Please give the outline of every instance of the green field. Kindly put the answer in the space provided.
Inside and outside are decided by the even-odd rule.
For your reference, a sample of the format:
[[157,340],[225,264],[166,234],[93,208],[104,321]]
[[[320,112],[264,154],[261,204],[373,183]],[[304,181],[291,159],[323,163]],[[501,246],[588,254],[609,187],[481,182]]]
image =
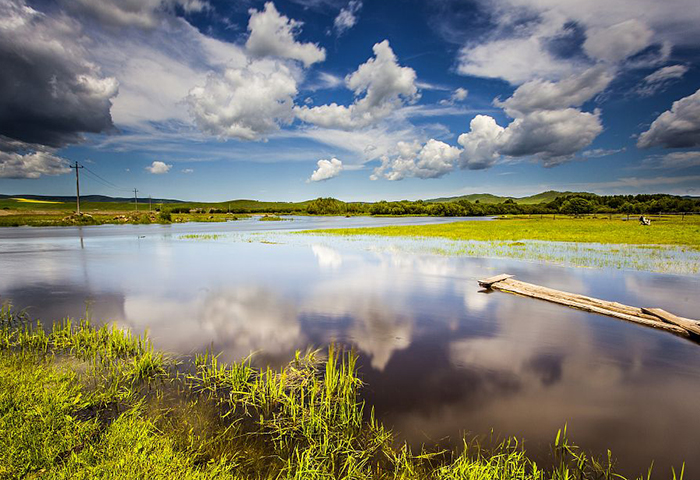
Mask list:
[[[97,202],[81,202],[82,218],[74,215],[76,207],[74,202],[49,201],[20,198],[1,198],[0,203],[0,226],[70,226],[75,225],[130,224],[201,222],[222,222],[245,218],[248,213],[305,213],[306,202],[293,203],[279,202],[260,202],[252,200],[237,200],[229,202],[209,203],[197,202],[163,203],[152,203],[149,211],[149,204],[140,200],[137,211],[135,203],[101,201]],[[157,215],[160,210],[167,212],[173,212],[170,217]]]
[[600,218],[589,217],[579,218],[554,216],[512,217],[490,221],[465,221],[436,225],[402,226],[367,228],[316,230],[308,233],[351,236],[360,235],[423,237],[436,237],[454,240],[508,241],[531,240],[540,240],[544,241],[652,245],[683,245],[700,249],[700,216],[695,216],[678,216],[652,217],[652,226],[641,226],[635,218],[626,221],[624,217],[616,216]]
[[339,352],[331,346],[324,358],[317,352],[297,353],[296,358],[280,370],[253,368],[248,360],[225,365],[212,355],[198,355],[184,364],[154,350],[148,339],[108,326],[97,329],[86,322],[54,324],[53,328],[32,327],[25,316],[4,305],[0,311],[0,478],[107,479],[269,479],[328,480],[332,479],[523,480],[565,480],[624,479],[614,474],[611,455],[596,461],[567,441],[565,429],[556,435],[551,465],[537,465],[529,459],[520,442],[513,440],[488,446],[465,440],[463,448],[448,452],[431,445],[419,453],[395,440],[358,397],[363,384],[356,370],[357,356],[352,352]]

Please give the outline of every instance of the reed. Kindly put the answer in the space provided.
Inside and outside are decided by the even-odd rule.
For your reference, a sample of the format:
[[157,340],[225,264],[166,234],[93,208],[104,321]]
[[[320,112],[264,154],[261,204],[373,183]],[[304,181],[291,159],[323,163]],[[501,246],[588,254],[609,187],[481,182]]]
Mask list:
[[[611,453],[599,461],[568,442],[566,428],[558,433],[552,449],[552,464],[544,468],[531,461],[520,443],[512,438],[488,449],[475,440],[465,441],[462,449],[412,452],[408,445],[397,445],[393,436],[358,396],[363,385],[357,373],[357,354],[331,345],[327,351],[298,352],[290,363],[279,369],[253,367],[251,357],[227,365],[209,351],[183,363],[156,351],[146,336],[137,336],[112,326],[93,327],[88,321],[62,321],[47,330],[5,304],[0,310],[0,478],[48,477],[57,478],[348,479],[513,480],[608,480],[624,478],[615,473]],[[683,480],[684,467],[671,473],[673,480]]]

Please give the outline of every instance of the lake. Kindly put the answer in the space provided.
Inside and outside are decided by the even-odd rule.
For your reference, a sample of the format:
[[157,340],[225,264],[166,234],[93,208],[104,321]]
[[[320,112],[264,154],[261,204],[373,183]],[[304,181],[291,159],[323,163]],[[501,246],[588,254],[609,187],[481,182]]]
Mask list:
[[296,350],[325,347],[333,341],[358,350],[361,377],[367,384],[362,394],[383,422],[412,445],[460,445],[462,433],[517,436],[535,458],[545,460],[557,430],[567,423],[570,439],[584,448],[602,455],[610,447],[626,476],[643,474],[653,459],[660,479],[686,460],[686,479],[700,478],[700,408],[700,345],[667,333],[515,295],[480,292],[476,279],[507,272],[524,281],[632,305],[658,307],[695,319],[700,311],[700,278],[696,275],[665,274],[614,268],[575,268],[522,260],[440,255],[441,240],[360,239],[292,233],[301,229],[450,222],[455,218],[294,217],[292,221],[262,222],[252,219],[222,224],[129,225],[65,228],[8,228],[0,230],[0,301],[9,301],[44,321],[88,315],[97,323],[111,321],[140,333],[147,330],[156,347],[182,356],[211,349],[230,362],[254,353],[255,364],[280,366],[290,360]]

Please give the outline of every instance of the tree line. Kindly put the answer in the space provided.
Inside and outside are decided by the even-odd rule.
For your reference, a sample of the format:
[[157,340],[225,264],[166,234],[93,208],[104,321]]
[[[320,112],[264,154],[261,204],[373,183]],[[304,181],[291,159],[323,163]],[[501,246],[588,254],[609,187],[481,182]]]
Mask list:
[[353,202],[345,202],[331,197],[321,198],[302,203],[279,203],[274,205],[246,206],[231,205],[226,208],[184,205],[165,208],[170,213],[217,214],[225,213],[240,214],[269,213],[323,215],[418,215],[441,216],[482,216],[530,214],[561,214],[574,215],[597,214],[625,214],[700,213],[700,199],[661,194],[617,195],[603,196],[584,193],[577,193],[569,195],[562,195],[551,201],[537,204],[519,204],[510,198],[500,203],[489,203],[471,202],[465,199],[448,202],[433,202],[420,200],[382,201],[373,203]]
[[671,213],[700,213],[700,199],[661,194],[619,195],[601,196],[590,194],[561,195],[552,201],[535,204],[518,204],[510,198],[501,203],[489,203],[471,202],[465,199],[449,202],[404,201],[365,203],[348,203],[332,198],[319,198],[307,204],[306,213],[314,215],[355,215],[359,214],[380,215],[420,215],[443,216],[480,216],[528,214],[563,214],[572,215],[597,214],[648,214]]

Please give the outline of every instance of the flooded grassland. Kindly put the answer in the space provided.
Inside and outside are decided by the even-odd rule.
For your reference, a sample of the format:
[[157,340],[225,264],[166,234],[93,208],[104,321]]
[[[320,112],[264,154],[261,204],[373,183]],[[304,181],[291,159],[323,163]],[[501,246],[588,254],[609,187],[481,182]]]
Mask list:
[[656,478],[670,478],[670,469],[686,462],[686,479],[700,474],[695,451],[700,423],[695,400],[700,397],[700,347],[692,342],[643,327],[514,295],[481,292],[475,280],[506,271],[525,281],[632,305],[660,307],[694,319],[699,308],[698,250],[672,245],[660,246],[547,243],[542,241],[429,239],[299,234],[292,230],[358,225],[351,222],[410,222],[406,219],[306,219],[283,222],[242,221],[218,225],[155,225],[61,229],[16,229],[11,233],[0,232],[0,296],[47,323],[66,316],[83,317],[87,306],[94,324],[109,322],[138,336],[148,331],[155,350],[186,360],[207,351],[221,352],[218,362],[238,362],[252,354],[250,368],[287,368],[296,351],[325,350],[332,344],[357,351],[356,375],[365,385],[356,391],[367,412],[373,407],[377,419],[394,433],[395,443],[408,442],[417,453],[423,444],[459,448],[464,434],[487,434],[524,439],[528,455],[540,464],[551,463],[550,445],[558,429],[567,424],[570,437],[586,451],[604,455],[609,447],[618,459],[621,473],[630,477],[642,474],[654,459]]

